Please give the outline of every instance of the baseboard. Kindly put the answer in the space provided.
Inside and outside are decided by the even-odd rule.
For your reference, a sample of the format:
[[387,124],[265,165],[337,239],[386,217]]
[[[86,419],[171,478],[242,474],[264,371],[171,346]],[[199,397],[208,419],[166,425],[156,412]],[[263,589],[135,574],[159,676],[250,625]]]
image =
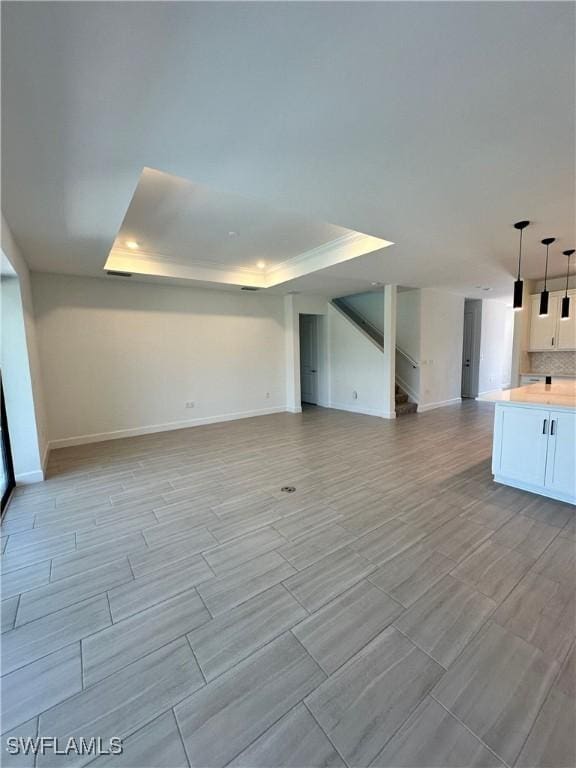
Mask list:
[[545,489],[540,486],[536,486],[528,483],[524,483],[520,481],[513,480],[500,475],[494,475],[494,481],[497,483],[513,487],[546,497],[565,502],[576,506],[576,497],[561,493],[547,488]]
[[417,410],[420,413],[432,410],[438,408],[456,404],[460,404],[462,401],[461,397],[457,397],[448,400],[435,402],[422,405],[419,404]]
[[336,403],[332,402],[323,406],[325,407],[355,413],[383,418],[392,419],[396,418],[396,412],[387,412],[376,409],[365,408],[361,406],[353,406],[346,404]]
[[114,431],[102,433],[95,433],[51,440],[48,445],[49,450],[80,445],[139,436],[161,432],[177,430],[223,422],[279,413],[288,411],[285,406],[276,407],[249,411],[225,414],[188,420]]
[[17,474],[15,476],[15,480],[17,485],[25,485],[37,483],[44,481],[44,473],[41,469],[36,471],[28,472]]
[[295,414],[302,413],[302,408],[300,407],[290,408],[292,407],[288,407],[285,409],[283,409],[287,412]]

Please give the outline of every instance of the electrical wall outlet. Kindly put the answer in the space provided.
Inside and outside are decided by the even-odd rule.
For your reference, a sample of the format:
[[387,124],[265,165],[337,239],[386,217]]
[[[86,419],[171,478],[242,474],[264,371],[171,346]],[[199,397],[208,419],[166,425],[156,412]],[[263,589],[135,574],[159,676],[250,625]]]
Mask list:
[[193,401],[187,401],[185,404],[185,408],[190,409],[195,407],[195,402]]
[[270,399],[270,392],[266,392],[265,397],[267,398],[265,399]]
[[356,390],[353,390],[352,394],[352,398],[355,400],[359,399],[358,398],[358,394]]

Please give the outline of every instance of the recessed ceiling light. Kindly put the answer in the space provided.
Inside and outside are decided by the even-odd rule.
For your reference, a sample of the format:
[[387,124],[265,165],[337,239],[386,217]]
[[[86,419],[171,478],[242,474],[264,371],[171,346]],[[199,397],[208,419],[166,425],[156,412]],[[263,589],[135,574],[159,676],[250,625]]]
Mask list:
[[382,286],[383,284],[382,282],[378,281],[372,281],[371,284],[373,286]]
[[260,269],[264,269],[266,266],[266,262],[262,260],[259,260],[257,263],[257,267]]
[[494,289],[491,287],[489,287],[478,285],[477,284],[476,289],[488,292],[488,291],[492,291]]
[[228,234],[229,237],[233,238],[238,236],[238,232],[234,231],[229,231]]
[[140,247],[138,242],[133,240],[129,240],[127,241],[126,242],[126,246],[130,249],[134,250],[139,248]]

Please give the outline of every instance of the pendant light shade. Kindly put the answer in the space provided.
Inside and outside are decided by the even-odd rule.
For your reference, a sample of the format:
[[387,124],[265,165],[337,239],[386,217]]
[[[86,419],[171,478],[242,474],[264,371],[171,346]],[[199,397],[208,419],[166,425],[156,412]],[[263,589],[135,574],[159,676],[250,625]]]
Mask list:
[[520,221],[514,224],[514,226],[519,232],[519,246],[518,269],[517,279],[514,283],[513,309],[516,311],[521,310],[523,305],[523,282],[521,278],[521,268],[522,246],[522,238],[523,230],[531,223],[528,221]]
[[562,299],[561,308],[561,320],[568,320],[570,316],[570,298],[568,295],[569,271],[570,267],[570,257],[575,251],[574,249],[563,251],[563,255],[567,256],[567,267],[566,278],[565,295]]
[[544,317],[548,316],[549,300],[549,293],[547,289],[547,276],[549,252],[549,246],[555,241],[555,237],[549,237],[542,240],[542,244],[546,246],[546,260],[545,265],[544,288],[540,296],[540,303],[539,316]]

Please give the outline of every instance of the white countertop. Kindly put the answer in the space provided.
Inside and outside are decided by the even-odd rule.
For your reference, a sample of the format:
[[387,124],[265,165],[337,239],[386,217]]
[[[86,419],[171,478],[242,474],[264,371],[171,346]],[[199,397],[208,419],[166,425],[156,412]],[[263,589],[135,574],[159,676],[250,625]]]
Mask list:
[[541,372],[525,371],[520,373],[521,376],[538,376],[543,377],[548,376],[552,376],[552,378],[572,379],[576,379],[576,372],[572,373],[559,373]]
[[507,390],[503,390],[486,393],[478,398],[478,400],[514,405],[522,405],[534,407],[550,406],[555,408],[572,410],[576,409],[576,381],[565,380],[563,381],[554,381],[549,385],[541,382]]

